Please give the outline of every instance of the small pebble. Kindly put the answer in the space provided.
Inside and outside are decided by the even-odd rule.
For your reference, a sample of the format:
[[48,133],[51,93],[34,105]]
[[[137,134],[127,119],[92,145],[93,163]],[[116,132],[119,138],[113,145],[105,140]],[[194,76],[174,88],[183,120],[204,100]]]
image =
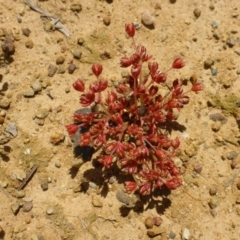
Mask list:
[[22,190],[18,191],[17,192],[16,190],[15,195],[17,198],[21,198],[25,197],[25,192]]
[[50,138],[50,142],[54,145],[56,145],[63,141],[65,138],[64,134],[62,133],[56,133],[52,134]]
[[65,93],[69,93],[70,91],[70,87],[66,87],[65,89]]
[[134,22],[134,26],[136,30],[139,30],[140,29],[142,25],[140,23],[136,22]]
[[238,155],[239,154],[235,151],[231,151],[226,154],[226,158],[229,160],[234,160]]
[[216,76],[218,73],[218,69],[216,68],[211,68],[211,72],[212,76]]
[[209,194],[212,196],[217,194],[218,190],[216,186],[211,186],[209,190]]
[[9,123],[6,128],[6,132],[10,133],[12,136],[16,137],[18,134],[17,128],[15,123]]
[[201,10],[197,8],[196,9],[195,8],[193,12],[195,17],[198,18],[199,18],[201,14]]
[[218,26],[218,25],[216,21],[212,21],[211,25],[213,29],[214,28],[217,28]]
[[195,73],[191,75],[190,77],[190,81],[193,85],[194,84],[197,82],[198,78],[198,77]]
[[217,211],[215,209],[211,209],[210,212],[213,217],[216,217],[217,215]]
[[215,62],[211,59],[209,58],[205,60],[204,63],[204,68],[207,69],[211,67],[214,63]]
[[147,217],[145,220],[145,225],[147,229],[152,229],[154,225],[154,221],[152,217]]
[[169,236],[170,239],[175,239],[176,237],[176,233],[175,233],[172,231],[170,231]]
[[61,168],[61,163],[60,162],[56,162],[55,165],[55,167],[60,168]]
[[48,182],[47,181],[43,181],[41,184],[41,187],[43,191],[47,191],[48,189]]
[[232,38],[228,38],[226,42],[226,43],[231,49],[235,44],[235,40]]
[[81,58],[82,54],[82,52],[80,50],[76,49],[72,50],[71,52],[74,57],[74,58],[79,59]]
[[46,211],[46,212],[48,215],[52,215],[54,211],[54,208],[52,207],[48,207]]
[[74,12],[80,12],[82,9],[82,5],[79,3],[73,3],[70,5],[70,9]]
[[142,12],[141,19],[143,24],[147,26],[154,26],[155,22],[155,18],[151,13],[149,10],[146,10]]
[[160,226],[161,225],[163,221],[161,217],[153,217],[154,225],[156,226]]
[[11,101],[11,100],[7,98],[2,98],[4,99],[0,100],[0,107],[3,108],[9,108]]
[[38,80],[33,83],[31,85],[32,88],[35,93],[39,92],[43,89],[42,88],[41,84]]
[[153,228],[147,231],[147,235],[152,238],[156,236],[160,235],[164,233],[166,233],[166,229],[163,227],[158,227],[154,226]]
[[82,46],[84,42],[84,39],[82,38],[78,38],[77,43],[78,45]]
[[194,171],[199,174],[202,172],[203,166],[201,163],[195,163],[194,166]]
[[17,214],[20,208],[20,204],[18,202],[16,203],[12,203],[11,205],[11,209],[15,216]]
[[33,89],[29,86],[25,88],[23,92],[23,96],[26,97],[33,97],[35,93]]
[[219,199],[217,197],[213,197],[208,203],[209,207],[212,209],[216,208],[219,204]]
[[94,196],[92,198],[92,205],[95,207],[103,207],[103,203],[102,202],[99,198],[100,197]]
[[58,70],[57,66],[50,64],[48,68],[48,75],[49,77],[53,77],[57,71]]
[[240,189],[240,180],[237,184],[237,187],[239,191]]
[[56,64],[59,65],[59,64],[63,64],[65,60],[64,56],[58,56],[56,60]]
[[0,124],[3,124],[5,119],[4,117],[0,116]]
[[32,40],[27,40],[25,43],[26,48],[32,49],[34,45]]
[[30,224],[31,220],[31,217],[30,216],[26,216],[25,219],[25,223]]
[[32,202],[24,202],[22,209],[23,209],[23,212],[27,212],[32,211],[30,210],[34,207],[33,206]]
[[189,229],[185,228],[182,230],[182,240],[186,240],[190,239],[191,234],[190,233]]
[[213,11],[215,8],[213,4],[212,3],[209,5],[209,9]]
[[74,72],[77,68],[75,64],[71,63],[70,63],[68,67],[68,72],[69,74],[73,74]]
[[35,117],[39,119],[43,119],[47,117],[49,113],[49,109],[45,108],[40,108],[39,110],[38,108],[37,114],[36,112]]
[[27,37],[29,37],[29,36],[31,32],[28,28],[23,28],[22,31],[23,35]]
[[104,16],[103,19],[103,23],[107,26],[109,26],[111,22],[111,20],[110,16]]
[[218,121],[216,122],[214,122],[211,127],[212,129],[212,131],[217,132],[219,131],[222,125],[222,123]]

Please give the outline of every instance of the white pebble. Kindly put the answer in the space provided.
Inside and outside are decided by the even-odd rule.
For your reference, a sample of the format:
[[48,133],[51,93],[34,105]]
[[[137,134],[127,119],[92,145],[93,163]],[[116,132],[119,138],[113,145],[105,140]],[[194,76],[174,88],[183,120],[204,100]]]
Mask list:
[[155,17],[151,14],[149,10],[146,10],[142,12],[142,14],[141,19],[143,24],[148,26],[156,24],[155,23]]

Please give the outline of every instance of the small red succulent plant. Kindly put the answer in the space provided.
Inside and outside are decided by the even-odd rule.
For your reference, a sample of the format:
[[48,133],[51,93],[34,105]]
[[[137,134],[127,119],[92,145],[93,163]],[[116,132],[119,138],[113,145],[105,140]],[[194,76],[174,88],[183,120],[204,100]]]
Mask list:
[[[148,54],[145,47],[135,43],[135,28],[133,23],[124,25],[126,32],[133,42],[134,53],[129,57],[124,56],[120,60],[120,67],[125,68],[130,67],[130,74],[121,82],[104,94],[102,93],[108,88],[108,81],[100,76],[104,67],[100,64],[92,64],[92,71],[96,78],[95,82],[91,83],[87,91],[83,80],[78,79],[73,85],[76,91],[82,92],[80,99],[80,104],[84,107],[92,107],[93,111],[90,113],[81,113],[75,112],[73,119],[74,123],[66,126],[70,136],[73,136],[80,128],[84,127],[88,130],[79,135],[80,146],[93,146],[95,151],[99,153],[97,159],[106,169],[111,168],[113,164],[117,165],[120,171],[132,176],[132,181],[125,181],[125,188],[127,192],[138,192],[141,196],[149,195],[156,189],[160,189],[164,186],[172,190],[178,188],[182,183],[180,176],[180,170],[175,164],[173,159],[180,144],[179,138],[171,139],[166,127],[177,118],[174,109],[180,110],[183,106],[189,103],[189,98],[188,94],[191,90],[196,93],[203,89],[202,83],[197,82],[187,91],[183,91],[183,82],[179,79],[175,79],[172,83],[167,80],[167,72],[172,69],[181,69],[185,64],[181,57],[176,58],[173,62],[171,67],[168,71],[164,72],[160,70],[157,62],[151,61],[152,56]],[[147,64],[149,71],[149,77],[143,76],[143,64]],[[164,90],[162,95],[160,90]]]

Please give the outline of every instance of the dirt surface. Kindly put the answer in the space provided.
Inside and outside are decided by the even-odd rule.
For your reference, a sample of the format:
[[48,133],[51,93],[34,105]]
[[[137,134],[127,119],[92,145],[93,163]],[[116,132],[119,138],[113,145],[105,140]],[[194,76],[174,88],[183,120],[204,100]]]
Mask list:
[[[144,221],[148,217],[162,217],[162,226],[152,229],[159,234],[152,239],[200,239],[205,240],[221,239],[238,240],[240,235],[240,186],[239,153],[240,135],[239,131],[240,81],[240,0],[201,0],[169,1],[145,0],[121,1],[75,0],[35,1],[34,3],[58,18],[70,33],[69,38],[53,27],[57,18],[48,19],[27,6],[22,0],[8,1],[0,0],[0,42],[5,48],[0,49],[0,78],[1,82],[0,103],[0,144],[1,149],[0,170],[0,239],[32,240],[61,239],[93,239],[126,240],[149,239]],[[173,132],[173,136],[180,136],[182,153],[175,163],[182,168],[183,186],[167,195],[158,196],[159,206],[150,206],[143,211],[126,210],[116,198],[116,192],[124,188],[119,182],[110,183],[105,179],[109,188],[105,195],[100,194],[97,183],[100,176],[90,174],[94,168],[90,162],[85,162],[75,174],[69,171],[74,163],[79,160],[74,157],[72,144],[66,133],[64,126],[72,121],[73,112],[80,108],[77,92],[72,89],[72,83],[80,77],[89,83],[94,79],[90,71],[92,62],[100,62],[104,67],[103,75],[113,84],[120,78],[123,71],[119,66],[119,58],[132,52],[131,44],[124,31],[124,24],[135,22],[141,26],[136,34],[137,43],[144,45],[163,70],[168,69],[175,57],[182,56],[186,62],[186,66],[181,70],[168,72],[168,80],[182,77],[190,88],[189,78],[198,78],[205,86],[204,92],[190,95],[191,102],[181,112],[177,122],[183,127]],[[154,28],[143,26],[141,16],[145,10],[154,17]],[[22,191],[16,190],[34,165],[39,167]],[[89,188],[84,192],[86,170],[90,175]],[[69,64],[75,64],[77,69],[72,73],[68,72]],[[57,72],[50,76],[54,66],[58,68]]]

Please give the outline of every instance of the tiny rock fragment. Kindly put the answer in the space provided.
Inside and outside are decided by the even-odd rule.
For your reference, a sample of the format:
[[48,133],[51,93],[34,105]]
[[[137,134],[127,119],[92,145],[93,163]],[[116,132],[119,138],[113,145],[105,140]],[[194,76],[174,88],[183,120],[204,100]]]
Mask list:
[[17,191],[15,193],[15,197],[17,198],[21,198],[25,197],[25,192],[22,190]]
[[190,77],[190,81],[193,85],[194,84],[197,82],[198,78],[198,77],[195,73],[191,75]]
[[43,191],[47,191],[48,189],[48,181],[42,181],[41,183],[41,187]]
[[190,233],[189,229],[185,228],[182,230],[182,240],[186,240],[190,239],[191,234]]
[[63,141],[65,138],[64,134],[60,133],[56,133],[52,134],[50,138],[50,142],[55,145],[56,145]]
[[209,194],[212,196],[217,194],[218,190],[216,186],[211,186],[209,190]]
[[199,18],[201,14],[201,10],[197,8],[195,8],[193,12],[195,17],[198,18]]
[[155,18],[151,13],[149,10],[144,10],[141,15],[141,19],[143,24],[146,26],[154,26],[155,22]]
[[48,215],[52,215],[54,211],[54,208],[50,206],[50,207],[47,208],[46,212]]
[[68,67],[68,72],[69,74],[73,74],[76,69],[77,68],[75,64],[71,63],[70,63]]
[[111,22],[111,17],[109,16],[104,16],[103,19],[103,23],[107,26],[109,26]]
[[93,196],[92,199],[92,205],[95,207],[103,207],[103,203],[102,202],[97,196]]
[[43,89],[42,88],[41,84],[38,80],[33,83],[31,85],[32,88],[35,93],[39,92]]
[[7,126],[5,131],[9,133],[13,136],[16,137],[18,134],[17,128],[15,123],[9,123]]
[[47,117],[49,113],[49,109],[45,108],[40,108],[39,110],[38,108],[37,114],[36,112],[35,117],[39,119],[43,119]]
[[17,201],[16,203],[12,203],[11,205],[11,209],[14,214],[14,215],[18,215],[17,214],[20,208],[20,205]]
[[166,228],[162,227],[163,226],[159,227],[155,226],[153,228],[147,231],[147,235],[150,237],[154,237],[164,233],[166,233]]
[[5,119],[4,117],[0,116],[0,124],[3,124]]
[[9,107],[11,102],[10,99],[5,98],[1,100],[0,101],[0,107],[3,108],[8,108]]
[[154,225],[156,226],[160,226],[161,225],[163,221],[161,217],[153,217]]
[[219,204],[219,199],[217,197],[213,197],[208,203],[209,207],[212,209],[216,208]]
[[73,3],[70,5],[70,9],[75,12],[80,12],[82,9],[82,5],[78,3]]
[[226,42],[229,47],[232,48],[235,44],[235,40],[232,38],[228,38]]
[[33,205],[31,201],[29,202],[24,202],[22,209],[23,209],[23,212],[27,212],[31,211],[31,210],[33,207]]
[[211,25],[213,29],[214,28],[217,28],[218,26],[218,25],[216,21],[212,21]]
[[25,43],[26,48],[32,49],[34,45],[32,40],[27,40]]
[[73,54],[74,58],[79,59],[81,58],[82,54],[82,52],[81,51],[77,49],[74,49],[70,52]]
[[154,225],[154,221],[152,217],[147,217],[145,220],[145,225],[147,229],[152,229]]
[[28,28],[23,28],[22,31],[23,35],[27,37],[29,37],[29,36],[31,32]]
[[204,61],[204,67],[205,69],[209,69],[214,63],[214,61],[212,59],[208,58]]
[[119,201],[125,205],[129,205],[130,203],[130,199],[128,195],[122,191],[119,190],[118,192],[117,190],[116,197],[118,200]]
[[195,163],[194,166],[194,171],[199,174],[202,172],[203,166],[201,163]]
[[65,60],[64,56],[58,56],[56,60],[56,63],[57,65],[62,64],[66,61]]
[[9,39],[7,39],[2,43],[1,48],[2,46],[2,50],[6,55],[7,56],[13,55],[15,51],[15,46],[13,42],[13,40]]
[[48,68],[48,75],[49,77],[53,77],[57,71],[58,70],[57,66],[50,64]]
[[222,125],[221,122],[217,121],[219,122],[214,122],[211,127],[212,127],[212,131],[217,132],[219,131]]
[[229,160],[234,160],[238,155],[239,154],[235,151],[231,151],[226,154],[226,158]]
[[28,87],[27,86],[23,92],[23,96],[26,97],[33,97],[35,93],[33,89],[29,86]]

